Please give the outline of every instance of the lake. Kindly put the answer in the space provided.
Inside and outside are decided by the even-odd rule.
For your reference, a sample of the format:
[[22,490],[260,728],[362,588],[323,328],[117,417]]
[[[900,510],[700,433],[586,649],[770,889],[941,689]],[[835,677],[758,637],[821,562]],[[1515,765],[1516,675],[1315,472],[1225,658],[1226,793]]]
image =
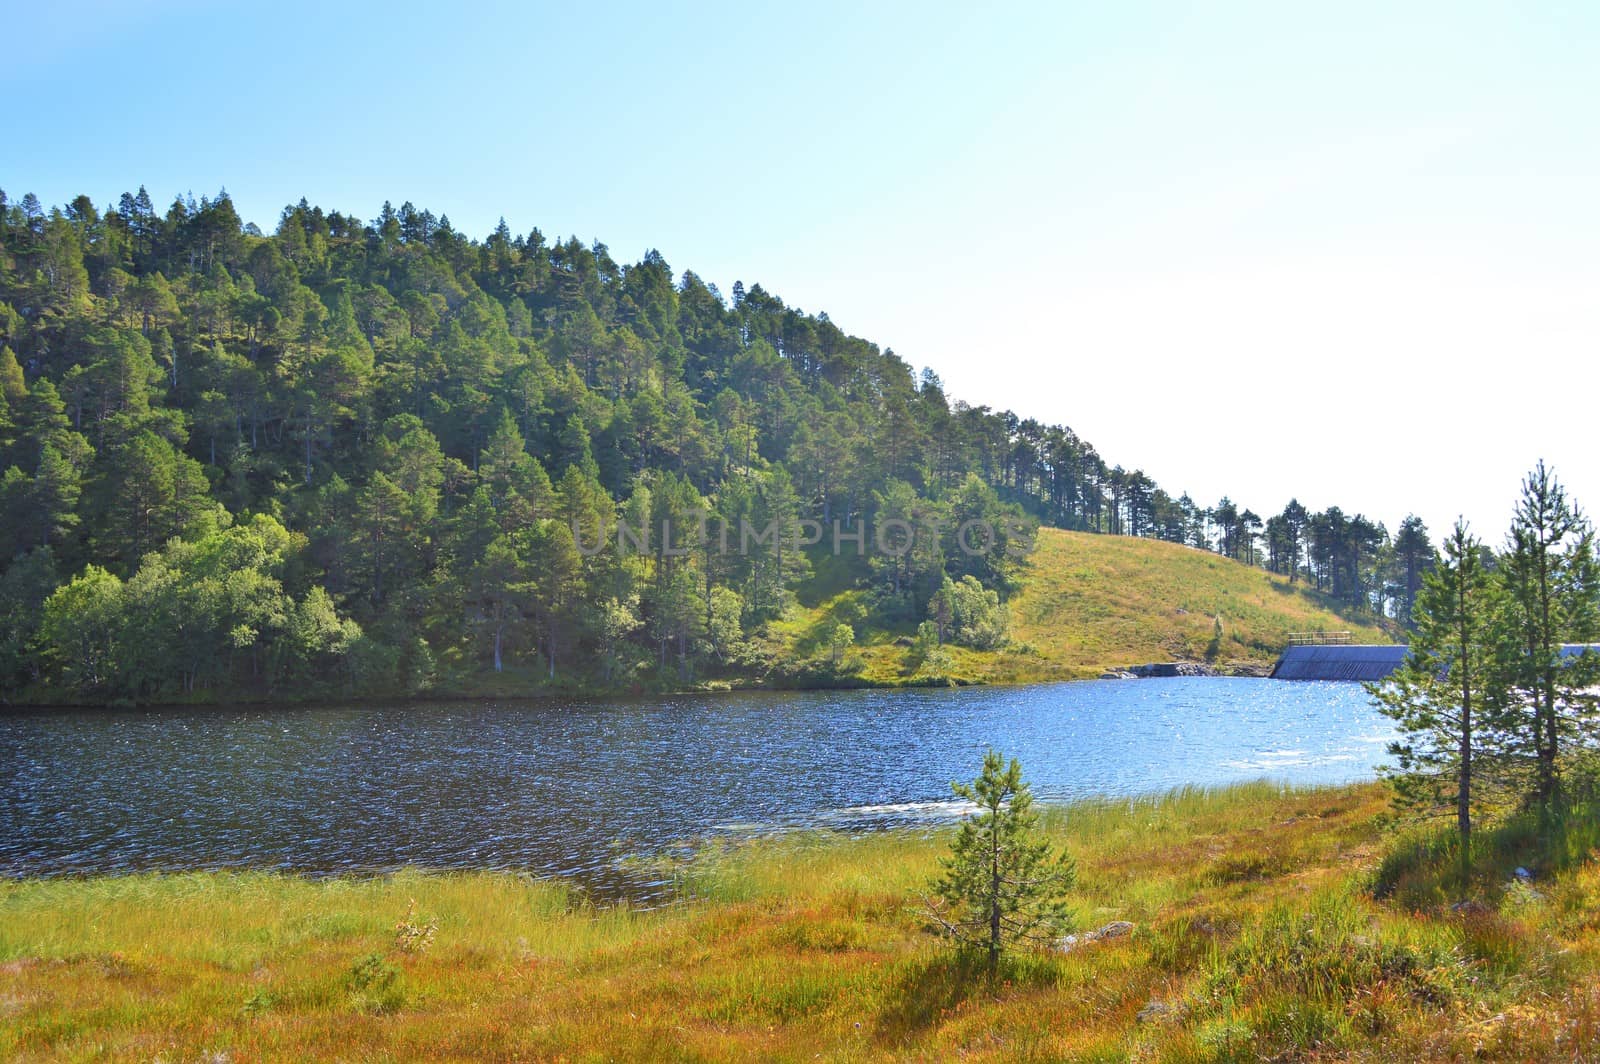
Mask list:
[[663,697],[647,700],[551,700],[184,709],[20,711],[0,716],[0,875],[235,867],[321,872],[377,870],[400,866],[505,868],[572,877],[601,894],[649,892],[618,865],[621,857],[662,852],[706,835],[803,827],[861,830],[955,817],[948,782],[975,776],[987,746],[1019,758],[1038,798],[1054,801],[1264,778],[1298,784],[1330,784],[1370,778],[1393,731],[1356,684],[1181,678],[929,691],[774,692]]

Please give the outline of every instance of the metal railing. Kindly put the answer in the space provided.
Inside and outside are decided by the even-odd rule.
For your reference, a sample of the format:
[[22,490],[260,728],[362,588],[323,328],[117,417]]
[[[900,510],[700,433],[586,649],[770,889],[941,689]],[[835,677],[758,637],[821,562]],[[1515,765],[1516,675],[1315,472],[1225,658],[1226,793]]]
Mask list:
[[1289,633],[1287,645],[1294,646],[1339,645],[1348,645],[1352,643],[1352,634],[1348,631],[1316,631],[1310,632]]

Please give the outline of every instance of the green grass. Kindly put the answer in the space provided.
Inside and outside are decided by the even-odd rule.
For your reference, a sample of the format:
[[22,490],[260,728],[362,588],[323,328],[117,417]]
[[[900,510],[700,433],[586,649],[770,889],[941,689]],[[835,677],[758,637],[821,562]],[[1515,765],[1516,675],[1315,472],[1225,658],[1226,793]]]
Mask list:
[[[1108,669],[1159,661],[1205,661],[1221,668],[1272,665],[1293,631],[1348,630],[1356,642],[1393,643],[1398,633],[1367,616],[1353,615],[1304,585],[1211,553],[1157,540],[1078,533],[1043,528],[1023,573],[1021,589],[1010,599],[1011,641],[1006,647],[984,652],[951,646],[951,677],[959,682],[1021,683],[1093,677]],[[798,608],[770,627],[774,655],[793,662],[822,662],[826,655],[823,639],[840,620],[857,625],[854,678],[861,683],[889,686],[919,681],[907,645],[913,626],[878,630],[858,623],[866,612],[866,593],[852,586],[852,568],[825,554],[814,559],[815,577],[800,593]]]
[[1566,852],[1527,889],[1488,889],[1509,879],[1509,860],[1530,860],[1515,821],[1486,832],[1476,887],[1485,909],[1458,914],[1428,889],[1373,891],[1388,874],[1415,884],[1449,874],[1450,853],[1390,858],[1411,843],[1383,834],[1388,802],[1381,786],[1302,791],[1258,785],[1049,809],[1044,828],[1077,859],[1081,878],[1070,899],[1080,928],[1129,919],[1134,934],[1063,953],[1018,953],[993,984],[931,934],[918,902],[949,840],[947,831],[895,831],[856,838],[802,833],[713,846],[673,867],[685,900],[660,910],[593,909],[561,885],[498,872],[324,879],[242,872],[19,881],[0,884],[0,1059],[583,1059],[668,1060],[932,1059],[1023,1060],[1577,1059],[1600,1038],[1600,869],[1547,839],[1541,852]]

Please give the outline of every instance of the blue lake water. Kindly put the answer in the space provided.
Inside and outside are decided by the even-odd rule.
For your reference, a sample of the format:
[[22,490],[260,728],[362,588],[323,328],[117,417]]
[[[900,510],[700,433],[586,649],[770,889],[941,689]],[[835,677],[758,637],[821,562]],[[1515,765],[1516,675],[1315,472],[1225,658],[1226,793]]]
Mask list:
[[630,889],[618,861],[717,833],[820,826],[851,830],[954,817],[948,782],[973,777],[988,746],[1020,759],[1037,796],[1047,800],[1126,795],[1263,778],[1297,784],[1331,784],[1372,777],[1392,731],[1356,684],[1183,678],[938,691],[788,692],[679,696],[633,701],[490,701],[392,705],[15,712],[0,716],[0,875],[230,867],[336,872],[401,866],[510,868],[571,877],[604,893]]

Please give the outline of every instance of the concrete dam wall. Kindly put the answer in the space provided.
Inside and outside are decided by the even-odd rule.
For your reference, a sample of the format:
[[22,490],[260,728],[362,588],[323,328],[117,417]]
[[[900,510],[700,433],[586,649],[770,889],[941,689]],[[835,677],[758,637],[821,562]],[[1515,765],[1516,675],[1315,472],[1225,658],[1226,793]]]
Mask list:
[[1272,678],[1291,680],[1361,681],[1383,680],[1401,665],[1409,648],[1405,645],[1378,645],[1344,644],[1340,645],[1293,645],[1286,648],[1271,673]]
[[[1407,645],[1332,644],[1328,645],[1292,645],[1286,648],[1271,673],[1271,678],[1291,680],[1365,681],[1385,679],[1401,665],[1408,651]],[[1562,658],[1569,658],[1588,652],[1600,653],[1600,644],[1563,644]]]

